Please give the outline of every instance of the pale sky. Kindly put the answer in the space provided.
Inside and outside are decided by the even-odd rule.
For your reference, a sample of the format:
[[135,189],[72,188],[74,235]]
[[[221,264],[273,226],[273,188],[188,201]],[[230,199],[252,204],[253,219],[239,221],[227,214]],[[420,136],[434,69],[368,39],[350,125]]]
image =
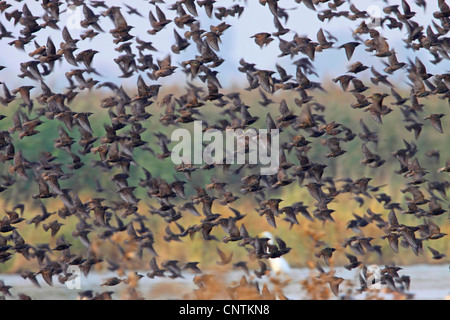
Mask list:
[[[290,74],[296,74],[290,57],[279,58],[278,40],[272,41],[267,47],[260,49],[250,37],[259,32],[274,32],[273,16],[268,7],[260,5],[258,0],[249,0],[246,5],[243,1],[218,0],[216,6],[230,7],[237,3],[247,7],[241,17],[229,17],[225,20],[209,19],[202,8],[197,8],[202,28],[209,31],[209,25],[216,25],[224,21],[232,25],[221,38],[219,56],[226,60],[223,65],[216,69],[219,73],[218,77],[224,87],[246,79],[243,74],[238,72],[239,60],[243,57],[247,62],[255,63],[257,68],[275,70],[275,63],[281,64]],[[352,40],[351,32],[361,21],[351,21],[343,17],[321,23],[316,17],[318,12],[328,8],[326,4],[317,7],[316,13],[292,0],[279,0],[279,6],[288,9],[297,8],[286,12],[291,16],[287,22],[282,24],[292,31],[281,38],[291,40],[295,33],[307,36],[315,41],[318,30],[322,28],[339,39],[335,47]],[[146,1],[129,1],[123,2],[106,0],[107,5],[117,5],[125,3],[138,9],[144,17],[128,15],[124,6],[122,12],[130,25],[134,26],[130,33],[143,40],[152,42],[159,51],[153,54],[155,58],[163,57],[170,53],[172,57],[172,64],[176,65],[182,61],[194,58],[198,53],[194,44],[179,55],[172,54],[170,47],[174,41],[173,29],[177,27],[172,22],[155,36],[149,35],[146,30],[151,29],[148,17],[148,11],[155,8]],[[100,34],[91,41],[87,40],[78,42],[78,53],[90,47],[101,52],[95,56],[93,65],[103,77],[93,76],[100,81],[112,81],[116,83],[135,85],[136,76],[126,79],[116,78],[122,73],[113,60],[121,54],[114,50],[113,38],[108,31],[114,27],[108,17],[101,17],[100,25],[106,32]],[[351,61],[347,61],[343,50],[331,49],[317,54],[313,63],[320,78],[332,78],[345,73],[350,64],[357,61],[376,66],[379,72],[383,69],[380,59],[365,51],[363,45],[357,48]],[[1,49],[0,64],[8,67],[0,72],[0,81],[7,82],[9,89],[22,85],[40,85],[31,79],[21,79],[17,77],[20,62],[33,60],[28,55],[7,44],[13,38],[3,38],[0,42]],[[416,54],[421,57],[431,73],[437,68],[426,60],[433,57],[423,50],[417,52],[405,51],[402,39],[406,37],[406,30],[398,31],[385,28],[381,33],[388,38],[390,46],[396,49],[398,60],[407,62],[408,57],[413,59]],[[77,27],[77,20],[84,18],[80,9],[70,15],[66,12],[60,14],[60,29],[67,25],[73,38],[78,38],[85,30]],[[419,13],[412,19],[425,26],[431,23],[432,13],[438,10],[437,1],[427,1],[427,9],[425,13],[410,0],[411,9]],[[67,84],[64,73],[74,68],[66,62],[64,62],[55,68],[55,72],[44,79],[48,85]],[[46,43],[47,37],[51,37],[57,48],[62,40],[60,31],[47,28],[36,33],[36,40],[41,46]],[[371,13],[387,5],[382,1],[372,1],[354,0],[353,2],[359,10],[366,10]],[[161,85],[175,81],[184,83],[185,77],[180,67],[175,75],[158,81]],[[28,6],[34,15],[42,15],[43,10],[37,2],[27,1]],[[20,23],[15,28],[1,15],[0,20],[8,30],[15,30],[14,35],[20,29]],[[159,5],[163,10],[176,1],[165,0],[166,4]],[[165,10],[167,17],[172,20],[176,12]],[[35,49],[31,42],[26,47],[27,53]],[[182,35],[187,31],[187,26],[185,30],[177,28],[178,33]],[[348,11],[348,5],[344,4],[339,9]],[[104,11],[103,7],[94,10],[97,14]],[[22,8],[23,3],[14,4],[18,9]],[[389,2],[393,4],[401,4],[399,0]],[[294,60],[305,57],[300,53]],[[155,83],[144,77],[148,84]],[[370,77],[370,71],[366,69],[365,74]],[[442,68],[443,62],[436,67]],[[10,7],[7,11],[13,11]]]

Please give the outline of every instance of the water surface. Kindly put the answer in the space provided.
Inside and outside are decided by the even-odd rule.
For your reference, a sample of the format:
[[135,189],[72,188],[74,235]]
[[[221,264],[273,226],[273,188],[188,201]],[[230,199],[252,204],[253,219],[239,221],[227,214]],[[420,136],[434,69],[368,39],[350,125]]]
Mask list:
[[[79,288],[70,288],[59,283],[57,277],[53,277],[53,286],[49,286],[39,275],[38,278],[41,288],[36,287],[28,280],[23,279],[20,275],[10,274],[1,274],[0,279],[6,284],[14,287],[10,290],[13,296],[6,299],[17,299],[19,293],[24,293],[37,300],[68,300],[77,299],[79,291],[91,290],[95,292],[114,291],[113,298],[120,299],[126,290],[127,284],[122,284],[112,287],[100,286],[108,278],[117,274],[91,272],[87,277],[81,276],[79,283],[71,282],[72,287],[79,284]],[[441,300],[449,297],[450,291],[450,270],[448,265],[415,265],[411,266],[405,266],[399,271],[399,275],[408,275],[411,279],[410,288],[408,292],[412,294],[412,299],[427,300]],[[184,279],[156,278],[152,279],[145,277],[139,280],[136,290],[146,299],[182,299],[198,288],[193,281],[195,275],[184,272]],[[306,268],[292,268],[288,274],[280,275],[280,279],[290,279],[288,285],[283,288],[283,293],[287,298],[296,300],[308,298],[299,281],[306,279],[310,274],[310,270]],[[336,268],[336,275],[358,284],[358,276],[360,271],[356,269],[349,271],[344,268]],[[216,272],[204,272],[214,274],[230,285],[239,281],[244,274],[240,271],[234,271],[222,276]],[[265,276],[263,279],[253,279],[259,282],[261,288],[263,283],[267,283],[270,289],[272,285]],[[392,295],[380,294],[386,299],[391,299]],[[357,295],[355,299],[363,299],[365,295]],[[145,275],[147,271],[143,271],[139,274]]]

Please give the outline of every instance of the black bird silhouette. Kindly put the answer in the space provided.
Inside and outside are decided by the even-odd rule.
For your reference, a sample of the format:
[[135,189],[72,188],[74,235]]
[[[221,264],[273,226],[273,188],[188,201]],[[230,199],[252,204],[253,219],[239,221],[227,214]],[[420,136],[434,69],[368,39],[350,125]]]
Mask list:
[[442,259],[442,258],[446,257],[446,255],[441,253],[438,251],[430,247],[428,247],[429,250],[432,254],[432,258],[436,260]]
[[171,20],[166,18],[166,17],[163,11],[156,5],[155,6],[156,14],[157,18],[156,18],[151,10],[149,12],[149,17],[150,23],[153,29],[149,30],[148,31],[149,34],[155,34],[160,31],[167,25],[173,20]]
[[340,46],[339,45],[339,49],[344,49],[346,54],[347,60],[350,61],[352,57],[355,50],[361,43],[352,41],[353,42],[348,42]]
[[228,255],[225,254],[221,249],[217,247],[216,250],[220,258],[220,261],[215,262],[219,265],[225,265],[230,263],[232,259],[233,255],[233,253],[231,253]]

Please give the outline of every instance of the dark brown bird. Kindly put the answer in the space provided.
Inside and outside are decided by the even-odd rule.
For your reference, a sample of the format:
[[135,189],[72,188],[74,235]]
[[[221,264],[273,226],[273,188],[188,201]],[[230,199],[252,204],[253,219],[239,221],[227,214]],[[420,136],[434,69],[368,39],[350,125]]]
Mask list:
[[174,73],[174,72],[177,67],[171,65],[171,57],[172,56],[168,55],[166,57],[160,60],[157,60],[158,65],[158,69],[154,70],[153,71],[152,75],[152,79],[156,80],[162,77],[166,77],[169,76]]
[[149,261],[151,272],[147,272],[147,276],[152,279],[155,277],[165,277],[165,276],[164,272],[167,270],[163,269],[160,269],[158,265],[157,264],[155,257],[154,257]]
[[149,17],[150,23],[153,29],[146,31],[150,34],[155,34],[162,30],[165,26],[169,24],[172,20],[166,18],[166,16],[162,10],[157,6],[155,5],[156,14],[157,18],[156,18],[151,10],[149,12]]
[[5,83],[3,83],[3,87],[4,97],[0,97],[0,103],[2,103],[2,105],[6,106],[10,103],[15,100],[16,96],[12,94],[11,93],[7,87]]
[[15,95],[18,93],[20,93],[22,99],[27,106],[28,106],[29,110],[31,110],[33,106],[33,100],[32,102],[30,95],[30,91],[35,87],[33,86],[21,86],[11,91],[12,94]]
[[362,264],[362,262],[358,260],[356,256],[346,253],[345,254],[349,261],[349,263],[343,266],[348,270],[351,270],[355,268],[356,268]]
[[240,231],[236,224],[235,220],[231,218],[220,218],[222,219],[218,219],[218,222],[222,228],[227,234],[227,236],[223,238],[223,242],[226,243],[230,241],[238,241],[242,239],[242,236],[240,235]]
[[347,60],[350,61],[356,48],[357,47],[362,43],[356,42],[349,42],[337,47],[340,49],[344,49],[346,54]]
[[100,15],[96,15],[86,4],[83,4],[83,11],[84,19],[80,21],[80,25],[84,28],[88,28],[90,26],[96,30],[100,32],[104,32],[103,30],[98,23]]
[[31,168],[31,165],[29,161],[24,158],[21,151],[20,150],[15,152],[14,156],[13,165],[10,165],[9,170],[10,174],[16,173],[14,174],[16,174],[21,178],[28,181],[29,177],[27,173],[26,170]]
[[200,7],[204,7],[206,13],[209,18],[212,18],[212,16],[214,8],[214,3],[216,3],[216,0],[198,0],[197,3],[199,6]]
[[220,261],[216,261],[217,264],[220,265],[225,265],[230,263],[232,259],[233,255],[233,252],[232,252],[228,255],[225,254],[221,249],[217,247],[216,250],[220,258]]
[[370,131],[370,130],[364,122],[361,118],[359,124],[362,131],[363,132],[359,133],[359,137],[365,142],[367,143],[370,142],[374,142],[376,145],[378,142],[378,136],[376,132]]
[[283,99],[280,104],[279,108],[280,116],[277,116],[275,120],[276,120],[277,123],[284,127],[285,125],[290,123],[291,121],[295,120],[297,116],[294,113],[290,111],[288,106],[286,100]]
[[275,72],[274,71],[262,70],[258,70],[254,72],[254,76],[258,79],[259,84],[262,88],[265,91],[271,94],[274,92],[274,81],[272,77],[272,76]]
[[442,259],[442,258],[446,257],[446,255],[428,246],[429,251],[432,253],[432,258],[436,260]]
[[[60,29],[58,22],[66,7],[56,1],[43,1],[40,6],[16,8],[7,1],[0,1],[0,10],[8,22],[0,22],[0,40],[9,44],[8,48],[29,55],[18,64],[18,75],[11,64],[0,66],[3,89],[0,100],[5,109],[0,118],[0,161],[6,165],[9,174],[0,175],[0,191],[6,200],[14,202],[15,195],[24,200],[29,193],[34,201],[14,204],[0,221],[0,263],[24,256],[21,276],[39,287],[38,274],[49,285],[53,285],[53,275],[63,284],[70,280],[69,266],[78,266],[86,276],[94,265],[103,261],[93,254],[101,251],[112,274],[101,286],[114,286],[125,282],[129,298],[140,298],[135,287],[142,276],[132,272],[132,277],[122,279],[124,270],[141,266],[147,250],[151,255],[147,277],[184,278],[183,272],[201,273],[196,260],[170,260],[170,250],[173,244],[182,248],[192,240],[227,245],[226,253],[216,246],[217,263],[246,273],[239,284],[225,290],[231,297],[284,298],[276,282],[273,294],[265,283],[261,291],[252,277],[262,278],[269,273],[267,259],[275,259],[293,251],[282,238],[304,221],[306,232],[313,242],[319,276],[311,281],[329,285],[332,293],[339,297],[339,287],[345,281],[332,270],[325,272],[320,265],[322,257],[328,266],[339,260],[348,271],[362,267],[360,293],[369,289],[368,269],[363,263],[372,252],[381,257],[382,245],[389,245],[394,253],[420,255],[425,241],[441,239],[448,236],[442,228],[442,216],[448,212],[446,172],[450,172],[450,160],[439,165],[444,151],[433,144],[434,130],[423,132],[428,119],[437,132],[444,133],[445,125],[439,103],[448,101],[450,77],[442,67],[448,59],[448,21],[450,10],[444,0],[439,0],[430,25],[425,25],[406,0],[396,5],[386,4],[379,19],[351,3],[343,10],[344,0],[295,0],[297,4],[303,3],[319,21],[348,20],[356,25],[349,41],[335,37],[320,24],[316,35],[302,35],[288,28],[288,20],[299,18],[277,0],[259,0],[272,20],[274,31],[254,30],[249,36],[247,46],[255,43],[262,49],[274,42],[278,51],[273,70],[241,58],[237,69],[246,80],[245,86],[234,90],[222,85],[222,67],[230,67],[223,54],[230,38],[224,34],[244,13],[247,1],[220,8],[217,0],[179,0],[165,8],[163,0],[151,0],[149,11],[126,4],[110,6],[103,0],[73,0],[66,10],[82,9],[79,34],[68,25]],[[170,165],[172,139],[157,126],[190,129],[190,122],[206,120],[201,131],[258,128],[277,131],[281,149],[277,153],[277,165],[271,175],[262,175],[255,164],[210,163]],[[401,167],[393,172],[404,178],[404,185],[397,188],[403,201],[381,191],[388,184],[370,185],[374,180],[390,178],[382,174],[366,177],[336,179],[336,172],[343,172],[350,167],[353,153],[361,152],[361,170],[391,165],[381,144],[394,144],[405,129],[416,138],[391,153]],[[330,92],[312,61],[332,58],[330,48],[343,49],[350,67],[331,79],[341,88]],[[381,270],[381,282],[397,296],[409,289],[409,277],[399,275],[396,265],[388,265]],[[109,34],[119,55],[110,61],[117,70],[98,69],[107,65],[106,48],[102,48],[98,35],[105,29],[104,21],[114,25]],[[322,237],[329,229],[327,222],[355,235],[338,235],[345,239],[339,248],[329,248]],[[275,239],[250,235],[259,224],[250,225],[256,218],[281,232]],[[218,285],[206,275],[195,277],[196,297],[201,298]],[[24,222],[49,237],[49,243],[37,244],[21,230]],[[360,118],[358,132],[350,124],[358,112],[367,112],[382,129],[373,130]],[[173,21],[176,28],[167,30],[174,41],[165,49],[151,39],[151,35],[162,34]],[[388,212],[352,212],[352,202],[362,210],[373,199]],[[98,293],[88,290],[79,293],[82,299],[111,299],[112,291]],[[405,33],[401,58],[410,55],[403,63],[390,32],[393,31]],[[351,218],[344,222],[334,201],[344,199]],[[339,109],[339,90],[349,93],[348,110]],[[50,37],[42,38],[50,27],[62,38],[57,48]],[[205,28],[198,19],[202,14],[220,21]],[[232,247],[237,245],[247,254],[234,263]],[[394,72],[399,86],[404,77],[410,92],[393,87]],[[446,255],[429,246],[430,259],[443,259]],[[364,235],[373,225],[382,233],[378,239]],[[156,247],[166,251],[167,260],[158,265]],[[253,199],[255,212],[235,203]],[[0,283],[0,291],[7,299],[12,292],[5,283]],[[146,30],[150,39],[138,38],[132,31]],[[431,54],[432,69],[418,54]],[[290,194],[294,190],[294,198],[307,190],[307,198],[292,201]],[[100,77],[113,77],[116,70],[119,83],[112,80],[99,82]],[[141,25],[137,30],[126,21],[130,16]],[[106,121],[96,111],[96,105],[107,111]],[[20,83],[10,92],[6,83],[13,83],[16,76]],[[352,56],[361,43],[363,48],[356,62]],[[427,1],[416,0],[414,4],[425,10]],[[34,96],[36,84],[28,85],[24,81],[37,81],[39,92]],[[361,149],[351,142],[357,136],[361,139]],[[272,108],[264,113],[253,103]],[[191,49],[197,52],[188,59],[182,59]],[[67,84],[50,81],[59,75]],[[142,162],[148,161],[149,167],[139,172]],[[436,106],[436,110],[421,116],[427,108]],[[386,125],[398,126],[391,135]],[[179,65],[187,78],[177,76]],[[371,56],[377,61],[363,60],[362,55]],[[151,229],[155,219],[163,224]],[[28,263],[36,263],[36,270],[29,269]],[[245,143],[245,151],[250,152],[251,143]],[[125,80],[137,81],[130,88]],[[242,195],[236,196],[235,181]],[[96,90],[101,90],[101,99],[96,99]],[[413,218],[424,221],[410,225]],[[159,113],[158,122],[150,118]],[[381,62],[382,70],[378,72],[377,62]],[[108,250],[96,250],[104,244]],[[165,84],[175,82],[174,89]],[[326,234],[330,241],[337,237]],[[78,240],[88,251],[77,245]],[[288,222],[288,228],[279,225]]]
[[370,79],[373,84],[377,85],[380,83],[382,83],[386,85],[391,87],[391,94],[392,92],[392,83],[387,79],[388,77],[387,75],[383,75],[380,73],[372,66],[371,69],[371,71],[373,75]]
[[176,30],[177,29],[174,29],[175,45],[174,43],[171,47],[172,52],[176,54],[179,54],[188,47],[189,47],[190,44],[188,40],[180,36]]
[[392,104],[397,105],[402,105],[408,101],[408,98],[403,98],[397,91],[392,88],[391,89],[391,94],[394,98],[396,101]]
[[379,124],[383,123],[382,119],[383,118],[381,117],[386,115],[392,111],[392,109],[383,104],[383,101],[386,96],[386,94],[375,93],[373,94],[368,97],[372,99],[372,104],[366,109],[370,114],[373,120]]
[[9,290],[13,287],[11,286],[5,285],[4,281],[2,280],[0,280],[0,292],[5,296],[12,296],[11,292]]
[[325,262],[329,267],[330,263],[330,260],[332,257],[334,251],[336,251],[336,249],[334,248],[327,247],[314,254],[314,256],[318,258],[324,257],[323,258]]
[[123,279],[120,279],[116,277],[113,277],[106,279],[104,283],[101,284],[101,286],[115,286],[123,282]]
[[404,62],[399,62],[397,59],[396,54],[394,51],[390,51],[390,55],[388,55],[388,63],[385,63],[386,67],[384,70],[386,73],[391,74],[400,69],[406,66],[406,63]]
[[354,63],[350,66],[349,67],[347,72],[356,74],[365,70],[369,68],[368,67],[364,65],[360,62],[359,61]]
[[268,45],[268,44],[274,40],[275,39],[271,38],[271,34],[266,32],[260,32],[250,37],[253,38],[254,38],[255,43],[261,48]]
[[179,260],[168,260],[161,263],[161,266],[171,273],[171,274],[167,276],[173,279],[178,278],[184,278],[184,277],[181,272],[182,272],[181,268],[178,265]]
[[328,158],[332,157],[333,158],[337,157],[345,153],[346,151],[347,150],[343,150],[340,145],[340,138],[336,137],[334,137],[324,140],[322,140],[321,143],[329,148],[331,152],[325,155]]
[[339,82],[341,86],[344,91],[348,91],[347,90],[352,79],[356,78],[355,77],[351,75],[342,75],[338,77],[332,79],[335,83]]
[[362,163],[369,166],[373,168],[376,168],[384,164],[385,160],[381,159],[380,155],[375,154],[367,147],[365,143],[362,146],[363,159],[361,160],[361,164]]
[[50,228],[51,232],[51,236],[53,237],[58,233],[60,229],[64,224],[60,223],[56,220],[53,220],[53,221],[47,224],[43,224],[43,230],[47,232]]

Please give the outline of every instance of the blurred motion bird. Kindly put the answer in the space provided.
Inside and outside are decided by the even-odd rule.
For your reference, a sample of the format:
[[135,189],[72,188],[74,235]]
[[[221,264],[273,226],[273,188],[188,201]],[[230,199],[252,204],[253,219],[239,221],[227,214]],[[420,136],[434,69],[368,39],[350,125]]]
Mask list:
[[[191,0],[168,1],[152,0],[138,4],[98,1],[0,1],[0,39],[4,57],[0,70],[2,114],[0,118],[0,187],[4,208],[0,223],[0,264],[42,290],[41,285],[68,284],[75,275],[71,267],[78,267],[85,277],[96,271],[103,277],[98,286],[106,291],[96,292],[90,282],[78,295],[78,299],[107,300],[115,298],[142,299],[146,293],[144,280],[160,285],[172,299],[184,294],[175,286],[192,280],[197,289],[182,298],[284,299],[287,282],[277,276],[296,276],[288,262],[311,255],[307,265],[320,271],[301,282],[309,297],[348,298],[390,293],[396,298],[411,298],[410,279],[394,262],[414,260],[429,252],[429,261],[444,260],[447,231],[449,162],[445,136],[450,78],[446,69],[450,10],[445,1],[385,1],[378,5],[380,16],[374,17],[370,9],[346,0],[295,0],[289,8],[280,0],[243,1]],[[47,296],[20,291],[6,280],[0,282],[0,298],[28,300]],[[382,291],[371,291],[369,260],[390,258],[393,263],[379,268]],[[233,282],[208,274],[212,265],[222,273],[239,273],[240,281]],[[345,270],[359,273],[360,288],[352,289]],[[307,22],[310,17],[316,29],[313,33],[295,24]],[[182,151],[182,163],[175,161],[173,150]],[[230,76],[244,81],[226,81]],[[270,173],[260,170],[270,165]]]

